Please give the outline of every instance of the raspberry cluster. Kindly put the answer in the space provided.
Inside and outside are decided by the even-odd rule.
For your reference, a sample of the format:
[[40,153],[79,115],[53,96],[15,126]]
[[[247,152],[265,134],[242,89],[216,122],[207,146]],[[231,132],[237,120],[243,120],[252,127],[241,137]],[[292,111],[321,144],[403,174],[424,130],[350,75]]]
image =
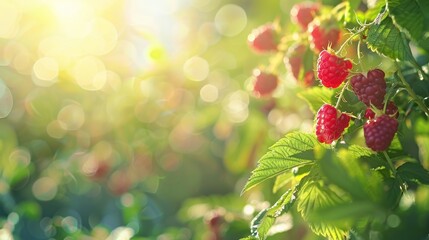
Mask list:
[[351,80],[352,89],[358,97],[358,99],[368,106],[364,115],[368,120],[364,125],[364,134],[366,145],[373,150],[378,152],[387,150],[391,143],[398,128],[398,123],[397,118],[399,114],[396,106],[391,100],[387,105],[385,111],[383,112],[386,89],[385,73],[379,69],[373,69],[368,72],[366,77],[362,74],[355,75]]

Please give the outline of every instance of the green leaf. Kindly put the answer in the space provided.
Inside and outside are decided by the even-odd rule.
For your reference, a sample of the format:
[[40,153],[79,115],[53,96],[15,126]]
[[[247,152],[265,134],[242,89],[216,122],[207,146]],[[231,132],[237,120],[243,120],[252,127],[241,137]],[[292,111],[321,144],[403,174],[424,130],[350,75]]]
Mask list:
[[424,170],[423,166],[418,163],[408,162],[405,163],[398,167],[397,172],[397,173],[400,177],[406,181],[413,182],[415,182],[423,184],[429,184],[429,173],[425,168]]
[[373,215],[378,210],[377,205],[367,201],[359,201],[361,202],[343,203],[331,206],[324,208],[318,209],[310,213],[309,218],[312,221],[322,221],[328,223],[339,223],[352,220],[355,221],[359,220],[360,218],[364,218]]
[[302,154],[310,150],[312,150],[317,146],[321,146],[313,134],[309,134],[297,132],[293,132],[288,134],[270,147],[268,152],[258,161],[258,165],[253,171],[242,192],[243,193],[260,183],[266,180],[277,176],[291,170],[295,167],[298,167],[314,163],[314,156],[310,154]]
[[343,202],[333,191],[326,187],[322,186],[319,182],[311,181],[304,185],[300,192],[298,197],[297,208],[300,213],[305,220],[309,222],[310,227],[315,234],[321,235],[330,239],[336,239],[340,240],[344,239],[347,234],[347,231],[335,225],[323,222],[324,221],[311,221],[310,217],[313,212],[322,209],[336,205]]
[[368,31],[367,44],[369,48],[373,51],[391,58],[395,60],[408,61],[414,61],[411,52],[410,48],[400,31],[393,23],[392,19],[389,17],[387,17],[378,24],[376,23],[371,26]]
[[305,90],[299,93],[298,92],[298,97],[302,98],[303,99],[309,104],[310,108],[313,112],[314,113],[316,113],[323,104],[328,103],[332,103],[335,96],[335,90],[323,87],[314,87]]
[[424,19],[422,11],[419,5],[416,0],[387,0],[388,5],[388,9],[393,21],[399,29],[406,33],[408,37],[417,42],[418,42],[423,35],[423,31]]
[[302,186],[306,183],[308,178],[304,177],[294,188],[290,189],[284,193],[274,205],[268,208],[263,210],[252,220],[251,225],[251,233],[253,237],[257,237],[259,239],[266,239],[267,234],[269,230],[274,223],[275,219],[285,212],[289,211],[290,209],[297,200],[297,196]]
[[273,187],[273,193],[275,193],[280,189],[290,182],[293,178],[293,176],[292,172],[288,172],[277,176]]
[[381,200],[383,193],[382,177],[378,172],[371,170],[362,162],[358,158],[354,157],[353,153],[341,148],[336,156],[328,155],[320,161],[320,168],[322,172],[329,180],[331,182],[350,194],[354,199],[361,200],[365,200],[369,199],[374,202],[378,202]]

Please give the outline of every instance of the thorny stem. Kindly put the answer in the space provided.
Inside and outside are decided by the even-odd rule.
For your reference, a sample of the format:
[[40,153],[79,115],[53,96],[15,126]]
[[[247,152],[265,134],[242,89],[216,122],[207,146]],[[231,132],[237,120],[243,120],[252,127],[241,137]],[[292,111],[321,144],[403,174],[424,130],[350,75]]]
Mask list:
[[400,64],[396,63],[397,69],[398,67],[397,74],[397,75],[407,91],[420,108],[426,115],[428,118],[429,116],[429,110],[424,103],[416,94],[412,89],[408,83],[406,81],[403,75],[399,65]]
[[362,27],[356,32],[352,34],[349,38],[345,40],[343,44],[340,46],[339,50],[336,51],[336,55],[340,55],[340,54],[345,46],[352,40],[353,40],[354,37],[360,34],[366,30],[369,26],[364,26]]
[[337,109],[340,103],[345,90],[347,87],[349,82],[347,81],[341,91],[336,104],[335,107]]

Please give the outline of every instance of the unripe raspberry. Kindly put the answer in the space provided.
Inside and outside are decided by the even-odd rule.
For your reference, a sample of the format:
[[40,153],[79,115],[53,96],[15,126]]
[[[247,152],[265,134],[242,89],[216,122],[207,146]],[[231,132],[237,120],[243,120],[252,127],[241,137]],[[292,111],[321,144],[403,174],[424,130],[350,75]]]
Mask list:
[[338,139],[342,134],[345,128],[347,128],[349,124],[350,118],[349,116],[339,111],[333,106],[328,104],[324,104],[317,112],[316,121],[316,135],[319,142],[324,143],[331,144],[333,141]]
[[260,53],[266,53],[270,52],[277,51],[277,46],[278,44],[277,39],[277,35],[273,24],[269,23],[264,25],[263,25],[253,30],[248,36],[248,43],[249,45],[255,52]]
[[342,82],[348,77],[349,71],[353,67],[351,61],[340,58],[330,51],[323,50],[319,55],[317,63],[317,75],[321,82],[325,87],[332,88],[336,88],[341,85]]
[[340,30],[337,25],[336,21],[328,19],[329,20],[320,20],[316,18],[315,20],[311,22],[308,26],[309,37],[310,45],[315,52],[318,53],[321,51],[328,49],[328,47],[335,47],[339,41],[340,37]]
[[398,121],[394,118],[392,118],[386,115],[381,115],[380,117],[367,121],[364,125],[364,134],[366,145],[374,151],[378,152],[387,150],[391,143],[398,128]]
[[386,93],[386,82],[384,78],[385,75],[383,71],[379,69],[369,70],[366,77],[362,74],[355,75],[351,79],[351,85],[353,90],[358,97],[360,101],[362,101],[365,105],[370,106],[372,105],[379,109],[383,108],[384,97]]
[[302,29],[306,30],[309,23],[313,21],[314,17],[318,14],[320,7],[321,6],[317,3],[311,2],[301,2],[303,3],[298,3],[293,6],[290,12],[292,22],[293,22],[300,25]]
[[277,87],[278,83],[278,78],[275,74],[264,72],[256,68],[253,72],[254,79],[253,86],[253,91],[256,97],[263,97],[270,96],[274,91]]

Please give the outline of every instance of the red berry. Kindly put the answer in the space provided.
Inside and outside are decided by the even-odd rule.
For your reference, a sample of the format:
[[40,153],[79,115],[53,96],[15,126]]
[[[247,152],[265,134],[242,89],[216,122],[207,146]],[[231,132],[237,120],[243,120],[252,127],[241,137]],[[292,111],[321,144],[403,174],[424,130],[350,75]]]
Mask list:
[[317,112],[316,123],[316,135],[319,142],[329,144],[338,139],[342,134],[345,128],[347,128],[349,124],[350,118],[349,116],[339,111],[333,106],[328,104],[324,104]]
[[309,71],[305,73],[304,77],[304,81],[303,83],[305,87],[309,87],[314,86],[315,80],[314,76],[314,72],[313,71]]
[[285,66],[287,70],[291,72],[295,79],[296,80],[300,79],[300,74],[301,70],[303,67],[303,56],[306,50],[305,46],[300,44],[296,45],[294,45],[290,47],[284,59]]
[[384,97],[386,92],[386,82],[384,78],[385,75],[383,71],[379,69],[375,69],[369,71],[366,78],[363,74],[359,74],[352,77],[351,81],[351,85],[353,90],[358,97],[360,101],[362,101],[365,105],[369,106],[373,105],[379,109],[383,108]]
[[364,125],[364,134],[366,145],[373,150],[378,152],[385,151],[389,147],[398,128],[398,121],[394,118],[392,118],[387,115],[381,115],[380,117],[367,121]]
[[317,75],[323,85],[330,88],[336,88],[341,85],[342,82],[348,77],[349,71],[352,67],[351,61],[341,58],[337,56],[329,51],[323,50],[319,55],[317,63]]
[[329,20],[321,20],[316,19],[311,22],[308,26],[310,45],[314,51],[318,53],[323,50],[328,48],[328,46],[333,47],[339,42],[340,36],[340,31],[338,27],[334,25],[333,21]]
[[264,72],[256,68],[253,72],[254,80],[253,91],[256,97],[265,97],[271,95],[277,87],[278,83],[278,78],[275,74]]
[[[399,115],[399,112],[397,106],[393,103],[395,102],[390,101],[387,106],[386,109],[385,114],[391,117],[393,117],[397,119]],[[371,108],[367,108],[365,112],[365,118],[367,119],[371,119],[375,118],[375,114],[376,115],[372,110]]]
[[265,53],[275,51],[277,51],[277,42],[275,29],[273,24],[269,23],[259,27],[253,30],[248,36],[248,43],[249,45],[255,52],[260,53]]
[[313,21],[314,17],[318,14],[320,7],[320,5],[316,3],[312,2],[301,2],[303,3],[298,3],[293,6],[290,12],[292,22],[293,22],[300,25],[304,30],[306,30],[309,23]]

